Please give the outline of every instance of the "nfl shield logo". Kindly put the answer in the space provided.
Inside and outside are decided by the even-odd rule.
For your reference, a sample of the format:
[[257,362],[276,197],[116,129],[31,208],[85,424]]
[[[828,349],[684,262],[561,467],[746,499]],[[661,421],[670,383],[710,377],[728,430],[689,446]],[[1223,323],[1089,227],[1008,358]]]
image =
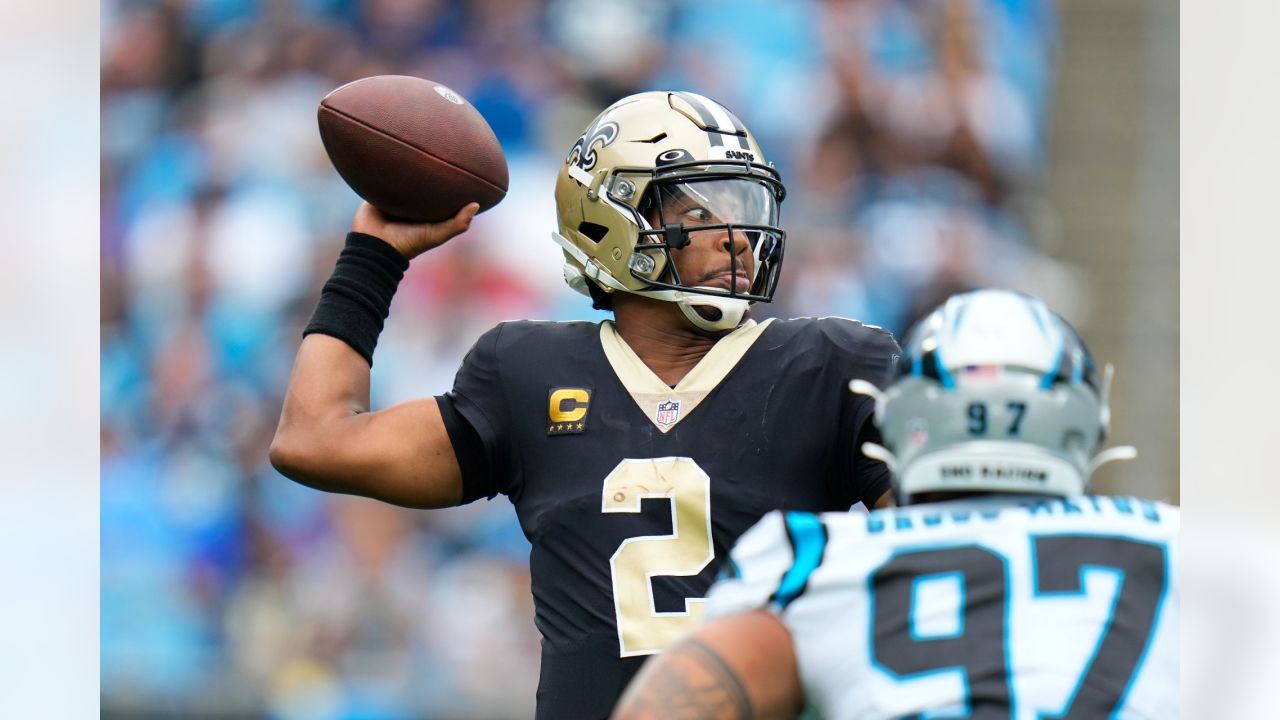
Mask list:
[[908,423],[909,441],[914,448],[922,448],[928,441],[928,427],[922,419],[914,419]]
[[673,424],[677,421],[679,415],[680,403],[679,401],[671,400],[661,403],[657,406],[656,421],[659,425],[666,426]]

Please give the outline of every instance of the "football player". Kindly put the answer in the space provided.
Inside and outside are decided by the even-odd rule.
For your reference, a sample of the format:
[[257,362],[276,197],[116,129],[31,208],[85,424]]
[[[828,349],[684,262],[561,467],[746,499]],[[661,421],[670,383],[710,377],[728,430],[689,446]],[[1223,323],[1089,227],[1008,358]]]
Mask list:
[[566,282],[615,316],[607,322],[506,322],[481,336],[464,360],[451,392],[371,412],[368,389],[373,349],[398,281],[410,259],[466,230],[477,207],[470,204],[449,221],[432,225],[398,224],[363,204],[300,347],[270,458],[283,474],[315,488],[364,495],[411,507],[436,508],[507,494],[532,545],[530,563],[537,626],[543,637],[538,717],[605,718],[641,662],[693,628],[704,612],[706,591],[733,541],[767,512],[779,508],[817,512],[886,504],[890,500],[888,468],[859,449],[878,440],[872,399],[829,392],[855,378],[882,382],[900,348],[887,331],[840,318],[753,321],[746,316],[750,303],[771,301],[787,241],[778,219],[785,186],[741,121],[720,104],[690,92],[649,92],[625,98],[606,109],[576,141],[561,167],[555,189],[559,228],[552,236],[564,254]]
[[884,446],[867,450],[891,463],[901,507],[864,514],[772,512],[740,539],[709,597],[706,625],[649,663],[622,699],[616,718],[791,718],[808,706],[827,718],[1173,718],[1178,716],[1178,508],[1150,500],[1084,494],[1091,471],[1103,461],[1134,455],[1131,447],[1098,452],[1107,430],[1110,366],[1101,376],[1075,331],[1037,300],[1006,291],[984,290],[952,297],[909,332],[895,377],[883,393],[858,380],[852,388],[873,395]]

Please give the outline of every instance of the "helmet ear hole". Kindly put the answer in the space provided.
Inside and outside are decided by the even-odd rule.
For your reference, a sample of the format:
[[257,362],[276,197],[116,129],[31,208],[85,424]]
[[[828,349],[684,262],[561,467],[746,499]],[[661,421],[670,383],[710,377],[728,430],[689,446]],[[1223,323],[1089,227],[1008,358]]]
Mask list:
[[594,242],[598,243],[602,241],[608,232],[608,228],[606,226],[584,220],[578,227],[579,232],[590,239]]
[[692,309],[709,322],[718,322],[723,316],[723,310],[719,307],[704,305],[695,305]]

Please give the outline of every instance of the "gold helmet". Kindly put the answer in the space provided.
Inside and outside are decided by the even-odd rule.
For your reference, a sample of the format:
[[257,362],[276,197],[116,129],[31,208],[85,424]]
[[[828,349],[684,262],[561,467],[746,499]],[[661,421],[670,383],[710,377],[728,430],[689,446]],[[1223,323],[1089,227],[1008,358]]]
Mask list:
[[[695,93],[658,91],[629,95],[604,110],[574,143],[558,175],[555,192],[559,229],[552,237],[565,252],[565,281],[574,289],[593,298],[598,306],[609,307],[609,293],[626,292],[676,303],[693,325],[711,332],[737,327],[749,303],[772,300],[782,262],[785,234],[778,226],[779,206],[786,193],[777,170],[765,162],[760,147],[739,119],[721,105]],[[738,257],[738,243],[747,243],[754,261],[750,276],[740,283],[736,265],[727,288],[690,285],[682,282],[669,252],[688,245],[697,232],[728,236],[732,257]],[[697,213],[684,212],[677,218],[663,217],[673,201],[697,205]]]

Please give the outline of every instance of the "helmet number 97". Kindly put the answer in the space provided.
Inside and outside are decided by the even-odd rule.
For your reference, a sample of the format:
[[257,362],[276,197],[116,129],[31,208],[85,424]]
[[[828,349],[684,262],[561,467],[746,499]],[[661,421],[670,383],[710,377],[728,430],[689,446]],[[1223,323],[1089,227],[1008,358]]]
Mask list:
[[[982,435],[987,433],[988,427],[988,411],[986,403],[976,402],[969,404],[967,408],[968,424],[968,432],[972,435]],[[1017,436],[1020,432],[1020,428],[1026,409],[1026,404],[1022,402],[1011,401],[1006,403],[1006,409],[1010,417],[1010,421],[1006,431],[1008,436]]]

